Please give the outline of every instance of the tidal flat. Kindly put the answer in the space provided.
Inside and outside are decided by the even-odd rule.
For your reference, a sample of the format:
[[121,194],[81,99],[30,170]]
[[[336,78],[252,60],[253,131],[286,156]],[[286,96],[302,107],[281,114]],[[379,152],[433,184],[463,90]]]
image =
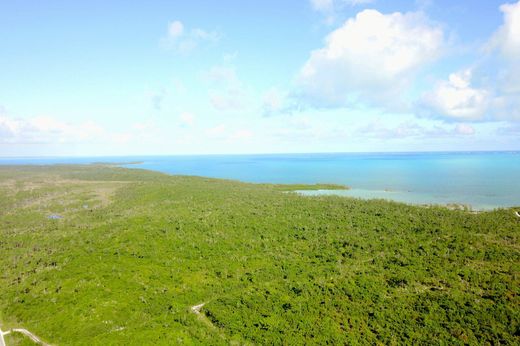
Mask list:
[[[420,207],[394,202],[321,195],[308,198],[292,191],[305,189],[304,185],[256,184],[227,180],[163,174],[156,172],[97,164],[91,165],[23,166],[0,166],[0,329],[26,328],[51,345],[172,344],[396,344],[520,344],[520,220],[514,207],[476,213],[436,206]],[[31,344],[23,335],[5,335],[8,345]],[[325,183],[308,189],[337,188]]]

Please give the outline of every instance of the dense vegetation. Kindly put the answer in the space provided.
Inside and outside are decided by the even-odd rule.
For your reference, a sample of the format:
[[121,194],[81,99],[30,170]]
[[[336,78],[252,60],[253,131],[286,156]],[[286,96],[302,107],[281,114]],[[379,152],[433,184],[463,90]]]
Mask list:
[[[99,165],[86,166],[0,167],[0,328],[25,327],[53,345],[88,344],[275,344],[520,344],[520,247],[520,219],[510,210],[476,213],[439,207],[417,207],[384,201],[369,201],[336,197],[304,197],[275,185],[259,185],[213,179],[168,175]],[[206,302],[198,316],[189,307]],[[17,335],[7,342],[26,344],[26,339]],[[49,215],[59,215],[62,219],[50,219]]]

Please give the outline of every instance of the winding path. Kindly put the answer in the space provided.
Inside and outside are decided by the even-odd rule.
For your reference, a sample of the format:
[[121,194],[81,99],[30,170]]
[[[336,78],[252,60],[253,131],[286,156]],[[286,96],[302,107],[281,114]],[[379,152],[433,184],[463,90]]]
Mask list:
[[0,328],[0,346],[6,346],[5,344],[4,335],[11,333],[9,331],[5,332],[3,332]]
[[33,341],[44,346],[50,346],[50,345],[44,342],[39,338],[28,330],[21,328],[14,328],[5,332],[4,333],[1,329],[0,332],[0,346],[6,346],[4,338],[4,335],[6,335],[12,332],[16,332],[21,333],[25,335],[31,339]]
[[202,304],[195,305],[191,307],[191,311],[196,314],[199,315],[201,315],[200,310],[201,312],[202,307],[206,304],[204,303],[200,303]]
[[205,314],[201,312],[201,310],[207,302],[203,303],[196,305],[190,307],[191,312],[192,312],[197,315],[198,319],[211,328],[216,329],[217,329],[210,320]]
[[220,338],[226,341],[226,338],[223,332],[218,329],[212,322],[201,310],[207,302],[203,302],[205,303],[198,304],[190,307],[190,311],[196,315],[199,320],[215,331]]
[[520,212],[516,211],[515,210],[515,215],[518,217],[520,217]]

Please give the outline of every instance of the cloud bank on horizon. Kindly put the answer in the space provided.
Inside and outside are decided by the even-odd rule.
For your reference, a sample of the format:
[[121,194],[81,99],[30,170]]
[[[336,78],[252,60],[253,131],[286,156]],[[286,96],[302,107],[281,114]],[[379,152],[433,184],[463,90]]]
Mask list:
[[[226,153],[456,150],[520,150],[520,2],[489,1],[485,3],[440,1],[390,2],[379,0],[311,0],[284,3],[269,2],[247,6],[225,1],[218,6],[200,2],[177,4],[151,3],[143,7],[95,1],[88,5],[61,4],[55,7],[30,2],[0,5],[0,146],[0,156],[189,154]],[[96,16],[101,8],[104,15]]]

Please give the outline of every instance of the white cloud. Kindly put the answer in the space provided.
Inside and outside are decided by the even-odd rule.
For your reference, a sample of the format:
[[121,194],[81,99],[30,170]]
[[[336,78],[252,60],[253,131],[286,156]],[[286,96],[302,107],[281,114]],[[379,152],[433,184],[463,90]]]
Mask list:
[[[488,54],[485,59],[481,59],[473,68],[451,74],[447,81],[439,81],[434,89],[423,96],[419,106],[426,108],[426,112],[434,116],[441,116],[446,119],[472,121],[495,121],[499,120],[520,121],[520,0],[516,3],[503,5],[499,8],[503,13],[503,23],[492,36],[484,47]],[[424,108],[418,111],[423,112]]]
[[497,31],[490,41],[490,46],[499,50],[502,57],[505,61],[500,74],[500,87],[504,93],[509,93],[520,94],[520,1],[513,4],[503,4],[500,8],[504,16],[504,20],[503,24]]
[[124,144],[133,141],[148,141],[156,139],[159,130],[153,121],[146,121],[139,123],[130,124],[126,129],[119,129],[115,131],[111,131],[97,123],[92,121],[77,122],[77,123],[62,121],[56,118],[47,116],[42,116],[26,118],[13,118],[4,113],[0,113],[0,146],[37,145],[61,145],[78,144],[101,145]]
[[169,22],[168,29],[168,36],[173,39],[176,39],[180,37],[184,32],[184,27],[183,23],[177,20],[170,23]]
[[491,46],[497,46],[505,57],[515,60],[517,60],[520,55],[520,1],[512,4],[505,4],[499,7],[504,15],[504,23],[497,31],[491,41]]
[[415,74],[421,67],[437,58],[443,45],[444,38],[443,29],[430,23],[427,18],[418,13],[394,13],[385,15],[375,10],[363,10],[327,36],[324,47],[314,51],[299,73],[298,83],[301,88],[301,98],[307,100],[311,105],[329,107],[343,106],[360,101],[389,105],[396,99],[411,82]]
[[168,23],[166,38],[161,39],[161,45],[165,48],[172,49],[184,54],[190,53],[202,43],[216,44],[220,40],[221,36],[219,32],[215,31],[209,31],[199,28],[192,28],[191,30],[187,30],[184,24],[178,20]]
[[515,3],[502,5],[499,9],[503,12],[504,18],[504,23],[497,31],[491,41],[497,45],[502,57],[505,61],[499,73],[498,88],[497,94],[499,94],[498,101],[499,107],[501,108],[497,114],[497,118],[506,119],[513,121],[520,121],[520,1]]
[[448,81],[440,81],[435,89],[424,96],[423,104],[431,108],[433,112],[439,115],[461,120],[483,120],[492,102],[492,97],[490,92],[483,88],[476,88],[471,86],[472,70],[466,70],[461,72],[450,74]]
[[72,124],[60,121],[51,117],[35,117],[27,119],[16,119],[0,113],[0,143],[9,144],[35,144],[58,143],[72,143],[76,142],[94,140],[104,135],[106,131],[97,124],[93,122],[85,122],[78,124]]

